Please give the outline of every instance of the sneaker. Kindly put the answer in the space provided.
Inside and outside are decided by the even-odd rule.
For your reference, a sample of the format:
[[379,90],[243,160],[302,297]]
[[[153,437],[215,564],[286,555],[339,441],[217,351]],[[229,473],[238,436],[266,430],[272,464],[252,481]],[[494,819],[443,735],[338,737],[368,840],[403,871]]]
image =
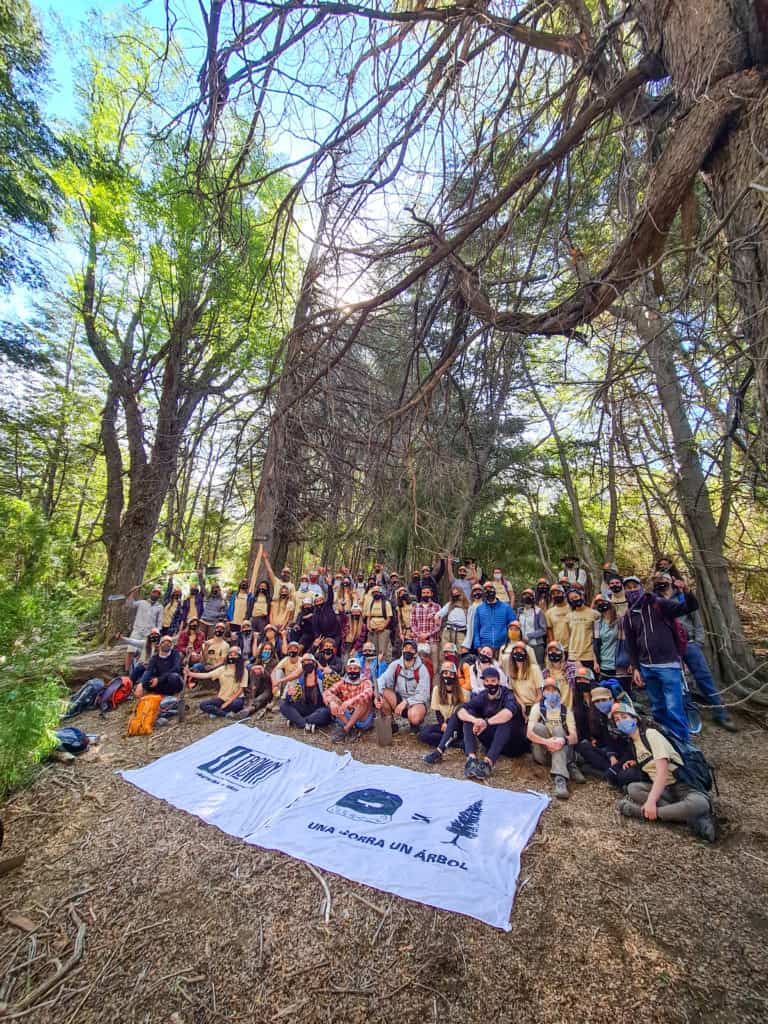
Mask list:
[[626,798],[617,801],[615,806],[618,813],[622,816],[627,817],[642,818],[642,810],[641,806]]
[[473,777],[478,780],[484,780],[489,778],[492,773],[492,765],[487,761],[483,759],[477,759],[477,763],[474,772]]
[[313,723],[305,723],[305,732],[310,734],[314,734],[316,730],[316,725]]
[[569,794],[566,777],[559,775],[553,776],[554,784],[554,794],[557,799],[565,800],[569,799]]
[[716,829],[714,817],[708,813],[697,818],[689,822],[689,827],[694,835],[710,843],[714,843],[716,838]]
[[237,715],[238,720],[244,720],[250,717],[254,712],[253,706],[245,706]]
[[585,784],[586,779],[580,768],[577,765],[573,764],[569,766],[569,775],[572,782],[579,784]]
[[737,733],[739,729],[735,722],[730,716],[725,716],[727,717],[714,719],[715,724],[729,732],[733,733]]
[[348,738],[346,733],[342,726],[336,725],[333,730],[330,737],[332,743],[336,744],[345,742]]
[[399,727],[398,723],[394,720],[393,716],[391,723],[391,730],[393,735],[397,733],[399,731]]
[[346,735],[347,740],[350,744],[358,742],[361,737],[363,730],[353,727]]
[[474,778],[477,765],[477,759],[474,755],[470,755],[467,759],[464,766],[464,776],[469,779]]
[[422,759],[424,763],[431,765],[436,764],[441,762],[443,758],[443,753],[437,748],[425,755],[424,755]]

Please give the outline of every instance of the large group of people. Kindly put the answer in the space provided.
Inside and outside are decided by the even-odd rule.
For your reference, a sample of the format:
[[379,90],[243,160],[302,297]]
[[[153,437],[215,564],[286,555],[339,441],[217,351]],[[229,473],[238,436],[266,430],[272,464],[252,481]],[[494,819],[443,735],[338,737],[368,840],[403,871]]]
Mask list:
[[[488,779],[499,757],[528,755],[550,770],[555,797],[567,800],[570,784],[594,776],[625,792],[617,807],[624,816],[686,823],[699,836],[714,838],[714,825],[709,797],[675,779],[683,763],[679,745],[689,742],[685,668],[720,726],[733,731],[736,727],[724,706],[703,651],[704,630],[696,598],[668,556],[658,559],[645,584],[638,574],[622,575],[606,564],[600,589],[592,597],[586,572],[575,557],[566,555],[552,581],[543,577],[517,595],[501,567],[486,574],[473,562],[459,563],[447,553],[404,578],[377,562],[367,574],[342,567],[332,573],[322,566],[295,577],[287,565],[277,574],[265,553],[263,578],[252,589],[245,578],[225,596],[219,583],[208,584],[202,572],[193,578],[186,594],[173,576],[142,599],[136,587],[126,599],[135,616],[127,642],[133,650],[127,665],[137,696],[212,688],[198,707],[211,717],[246,718],[279,711],[291,725],[309,734],[330,727],[333,743],[352,743],[373,726],[377,715],[389,721],[392,731],[410,730],[431,749],[423,759],[431,766],[461,750],[467,779]],[[647,728],[638,707],[648,703],[652,722]]]

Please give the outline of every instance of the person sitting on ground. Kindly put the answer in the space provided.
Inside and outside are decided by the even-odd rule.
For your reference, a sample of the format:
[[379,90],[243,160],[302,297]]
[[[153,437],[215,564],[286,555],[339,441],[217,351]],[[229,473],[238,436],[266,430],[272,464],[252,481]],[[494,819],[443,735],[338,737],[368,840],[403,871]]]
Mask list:
[[294,726],[302,728],[308,733],[314,733],[316,729],[325,727],[332,722],[332,715],[323,702],[323,688],[316,660],[311,654],[305,652],[302,656],[302,675],[296,680],[287,684],[279,706],[280,713]]
[[[683,616],[678,620],[686,632],[688,642],[682,657],[694,680],[699,691],[711,707],[713,720],[716,724],[730,732],[737,732],[738,728],[722,702],[721,695],[713,677],[703,650],[706,637],[703,622],[699,611],[695,610]],[[653,581],[653,592],[659,597],[665,599],[672,596],[672,580],[667,574],[658,574]],[[676,599],[680,600],[679,591]]]
[[216,697],[206,699],[200,702],[199,707],[200,712],[206,714],[211,718],[226,717],[233,717],[243,709],[247,675],[244,660],[238,647],[233,646],[228,653],[224,664],[208,672],[187,671],[187,687],[193,690],[198,680],[214,680],[218,682],[218,693]]
[[522,606],[518,610],[518,619],[522,638],[533,651],[539,667],[543,667],[544,661],[544,653],[547,636],[547,625],[545,613],[535,604],[535,595],[532,588],[526,588],[521,593]]
[[467,611],[469,604],[467,596],[454,580],[451,587],[450,600],[442,606],[437,614],[442,626],[441,640],[443,645],[448,642],[462,647],[465,641],[467,626]]
[[542,673],[533,650],[524,640],[519,640],[512,644],[508,660],[509,671],[507,684],[513,692],[519,705],[523,708],[526,716],[530,708],[540,700],[540,688],[542,684]]
[[587,719],[590,702],[590,694],[595,684],[595,676],[592,670],[583,665],[569,662],[565,671],[572,697],[571,707],[573,711],[578,735],[583,737],[588,731]]
[[405,640],[401,657],[393,661],[379,678],[377,692],[374,699],[376,708],[382,711],[385,716],[397,715],[406,718],[415,732],[425,719],[430,699],[430,672],[417,652],[417,643],[412,640]]
[[443,749],[451,745],[462,746],[462,729],[455,714],[459,707],[470,698],[470,692],[459,685],[459,678],[456,664],[450,661],[444,661],[440,668],[440,672],[436,684],[433,688],[430,709],[435,713],[436,723],[422,726],[418,734],[419,741],[435,748],[443,738],[448,721],[453,718],[454,722],[453,734],[446,739]]
[[133,692],[138,700],[145,692],[167,696],[172,696],[183,691],[182,661],[180,653],[174,649],[174,642],[172,636],[164,636],[159,639],[157,652],[151,656],[141,677]]
[[432,668],[439,663],[440,653],[440,621],[438,617],[441,608],[433,599],[435,591],[422,580],[419,600],[413,607],[411,618],[411,631],[419,644],[428,644],[430,649],[429,656],[432,663]]
[[530,742],[533,757],[537,764],[549,766],[553,780],[555,797],[565,800],[569,798],[568,778],[582,783],[585,779],[573,760],[573,752],[578,739],[574,714],[563,705],[558,681],[548,675],[542,681],[540,700],[531,708],[528,718],[527,738]]
[[473,634],[467,638],[467,645],[470,649],[478,651],[484,646],[490,647],[496,657],[507,639],[507,631],[510,623],[518,619],[511,603],[505,603],[498,600],[497,592],[492,582],[487,581],[483,586],[484,603],[476,609],[473,620]]
[[125,605],[127,609],[136,611],[130,635],[125,638],[118,634],[118,639],[129,645],[136,651],[141,651],[150,632],[154,630],[160,631],[162,626],[162,617],[163,607],[160,601],[161,589],[156,585],[151,588],[148,600],[136,599],[135,594],[140,590],[140,584],[131,589],[127,594]]
[[374,686],[374,691],[376,691],[379,678],[386,671],[388,663],[381,658],[377,657],[375,647],[372,640],[368,638],[363,645],[362,651],[356,655],[361,667],[362,675],[366,678],[370,679]]
[[624,582],[629,608],[623,619],[623,628],[635,685],[644,686],[648,693],[654,720],[685,742],[690,736],[684,696],[684,685],[677,637],[673,620],[698,609],[698,602],[683,580],[674,580],[673,585],[682,595],[682,600],[666,599],[645,591],[639,579],[629,575]]
[[362,677],[360,666],[356,658],[352,657],[348,660],[344,676],[339,680],[334,672],[324,679],[323,700],[331,715],[336,722],[336,727],[330,736],[333,743],[341,743],[347,740],[354,743],[359,737],[359,733],[372,727],[374,719],[373,704],[373,690],[371,682]]
[[301,646],[297,641],[292,640],[288,643],[286,656],[282,658],[271,673],[271,680],[274,694],[279,694],[284,688],[286,684],[299,678],[302,673],[301,655]]
[[558,642],[567,653],[569,640],[568,623],[568,617],[570,609],[566,603],[565,592],[561,584],[557,583],[550,587],[550,606],[545,614],[548,642]]
[[487,646],[481,647],[476,658],[469,656],[475,660],[464,660],[460,672],[461,684],[472,693],[478,693],[486,688],[482,678],[482,673],[485,668],[492,666],[498,669],[501,685],[505,687],[509,685],[507,672],[500,663],[500,661],[495,659],[492,648]]
[[555,641],[548,643],[545,654],[545,665],[543,671],[543,676],[549,675],[555,678],[558,682],[563,703],[569,708],[573,708],[573,692],[572,687],[567,677],[566,669],[567,665],[566,653],[561,643]]
[[[446,748],[456,729],[460,727],[462,731],[463,747],[468,756],[464,768],[465,777],[471,779],[485,779],[489,777],[500,755],[517,756],[526,750],[523,716],[511,690],[501,685],[499,671],[494,665],[484,668],[482,675],[484,688],[470,697],[449,719],[442,737],[435,750],[422,759],[428,764],[435,764],[441,761]],[[477,757],[478,738],[483,745],[486,754],[481,758]]]
[[173,582],[173,575],[169,577],[163,602],[161,635],[177,635],[182,623],[182,612],[183,600],[181,587]]
[[315,656],[320,667],[323,672],[334,672],[340,675],[342,671],[342,663],[334,645],[334,639],[330,637],[319,637],[320,642],[316,644],[317,652]]
[[146,638],[143,646],[127,669],[129,675],[134,685],[138,683],[143,675],[147,666],[152,658],[157,652],[159,643],[161,636],[159,628],[153,627]]
[[244,719],[256,714],[259,718],[280,694],[280,684],[273,684],[272,675],[278,664],[278,660],[274,646],[270,641],[265,641],[257,647],[255,660],[248,670],[248,679],[245,697],[245,705],[240,716]]
[[713,843],[716,835],[711,801],[705,793],[676,781],[675,775],[683,763],[680,754],[662,733],[652,728],[642,729],[634,706],[628,701],[615,703],[611,715],[618,729],[631,741],[637,766],[648,780],[628,783],[626,797],[617,802],[617,810],[621,815],[650,821],[659,820],[663,822],[686,824],[695,835]]
[[247,619],[242,623],[239,635],[235,640],[235,644],[240,648],[243,657],[248,668],[255,662],[257,656],[259,644],[257,635],[254,631],[250,620]]
[[268,623],[264,628],[262,636],[258,639],[260,644],[269,644],[278,660],[283,656],[283,644],[281,636],[274,624]]
[[215,626],[212,637],[204,642],[202,649],[202,666],[193,665],[196,671],[211,671],[224,663],[229,650],[229,644],[225,639],[225,626],[220,623]]
[[176,640],[176,648],[182,656],[184,667],[191,666],[202,662],[204,637],[196,617],[191,617],[182,628]]
[[591,692],[591,699],[587,719],[587,734],[580,736],[575,750],[583,765],[583,772],[602,779],[611,785],[620,788],[635,778],[623,766],[634,760],[634,754],[627,738],[615,726],[610,716],[614,705],[614,696],[609,688],[602,686],[595,686]]
[[232,629],[236,634],[244,621],[251,618],[251,612],[255,596],[248,589],[248,582],[245,578],[239,582],[237,590],[231,592],[227,608],[227,617]]
[[270,586],[266,580],[260,580],[257,585],[250,612],[252,629],[256,635],[261,634],[269,621],[271,602],[271,597]]

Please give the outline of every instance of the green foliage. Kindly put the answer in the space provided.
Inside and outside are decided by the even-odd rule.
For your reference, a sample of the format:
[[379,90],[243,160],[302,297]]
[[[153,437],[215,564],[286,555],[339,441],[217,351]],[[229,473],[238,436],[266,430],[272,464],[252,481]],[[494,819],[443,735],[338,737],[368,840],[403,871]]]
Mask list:
[[59,721],[63,692],[58,671],[73,646],[74,626],[68,603],[67,588],[58,576],[55,552],[48,524],[25,502],[0,497],[0,551],[2,558],[0,593],[0,735],[0,799],[25,780],[34,764],[54,746],[53,730]]

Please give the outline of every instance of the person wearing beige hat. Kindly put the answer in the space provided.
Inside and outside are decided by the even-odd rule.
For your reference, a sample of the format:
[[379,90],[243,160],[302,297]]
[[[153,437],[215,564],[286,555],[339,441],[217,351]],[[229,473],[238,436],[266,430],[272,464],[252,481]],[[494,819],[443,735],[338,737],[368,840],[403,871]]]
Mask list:
[[575,720],[572,712],[563,704],[558,679],[546,675],[541,681],[541,700],[531,707],[528,717],[527,738],[531,744],[533,757],[537,764],[550,767],[556,798],[565,800],[569,798],[568,779],[578,782],[586,781],[574,761],[574,750],[578,740]]
[[629,741],[612,724],[610,716],[614,703],[614,698],[611,690],[604,686],[594,686],[590,694],[590,704],[587,716],[587,734],[580,737],[576,749],[585,774],[600,778],[619,788],[632,779],[627,776],[623,765],[635,758]]
[[686,824],[695,835],[713,843],[716,835],[711,801],[706,793],[677,781],[676,775],[684,765],[683,758],[669,739],[655,728],[642,729],[635,707],[628,701],[619,701],[612,707],[611,717],[618,730],[630,740],[637,766],[644,776],[643,781],[630,782],[626,788],[626,797],[616,802],[617,811],[623,816],[649,821]]

